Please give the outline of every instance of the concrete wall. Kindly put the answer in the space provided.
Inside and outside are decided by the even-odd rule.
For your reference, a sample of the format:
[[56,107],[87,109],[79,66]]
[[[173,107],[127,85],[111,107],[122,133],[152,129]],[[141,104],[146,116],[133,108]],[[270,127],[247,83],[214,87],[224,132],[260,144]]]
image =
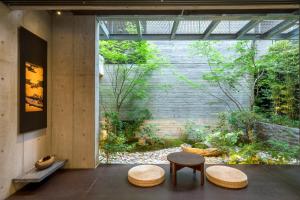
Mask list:
[[[97,165],[98,156],[99,108],[99,70],[96,66],[96,58],[98,46],[96,19],[91,16],[74,16],[66,14],[58,17],[50,16],[48,12],[34,11],[11,11],[0,2],[0,128],[0,199],[4,199],[24,185],[12,185],[12,179],[32,169],[36,160],[48,154],[54,154],[60,159],[68,159],[67,168],[93,168]],[[18,26],[23,26],[47,41],[48,47],[48,128],[22,134],[18,133],[19,76],[18,53]]]
[[[158,134],[171,137],[180,135],[182,129],[188,120],[192,120],[201,125],[213,125],[216,121],[219,113],[227,110],[226,104],[209,94],[211,94],[226,99],[218,87],[214,87],[207,84],[207,82],[202,80],[202,75],[210,71],[210,68],[205,58],[197,56],[192,56],[190,46],[194,41],[150,41],[160,52],[161,56],[165,57],[170,62],[170,66],[164,67],[159,71],[154,72],[149,81],[150,88],[149,95],[149,99],[144,105],[149,109],[153,115],[153,119],[147,122],[156,124],[160,130]],[[246,108],[249,104],[249,92],[244,86],[235,96]],[[233,51],[228,51],[228,47],[234,45],[235,41],[223,41],[218,44],[219,50],[225,54],[233,54]],[[204,89],[195,89],[179,78],[182,75],[193,81],[202,85]],[[258,42],[259,54],[263,54],[271,43],[267,40],[262,42]],[[110,87],[108,80],[108,74],[101,79],[101,87]],[[108,104],[112,101],[111,96],[102,96],[103,103]],[[125,111],[131,110],[128,106]],[[231,103],[233,109],[234,107]]]
[[99,81],[99,73],[96,64],[96,54],[98,55],[95,45],[97,40],[96,31],[96,19],[92,16],[73,16],[65,13],[61,16],[55,16],[53,19],[53,67],[52,75],[53,91],[53,122],[52,131],[53,135],[52,139],[53,149],[53,153],[62,159],[68,159],[67,168],[94,168],[98,159],[97,141],[98,143],[98,116],[99,112],[98,97],[99,91],[97,82]]
[[19,84],[18,45],[18,27],[22,26],[44,39],[48,42],[48,79],[50,84],[51,80],[51,72],[52,68],[51,59],[51,47],[52,43],[51,32],[51,17],[47,12],[15,11],[9,11],[0,1],[0,106],[0,192],[0,199],[3,199],[15,191],[21,185],[13,185],[11,180],[32,168],[36,160],[43,156],[48,155],[51,151],[51,104],[52,100],[51,87],[48,83],[48,128],[31,132],[24,134],[19,134],[18,127],[18,92]]

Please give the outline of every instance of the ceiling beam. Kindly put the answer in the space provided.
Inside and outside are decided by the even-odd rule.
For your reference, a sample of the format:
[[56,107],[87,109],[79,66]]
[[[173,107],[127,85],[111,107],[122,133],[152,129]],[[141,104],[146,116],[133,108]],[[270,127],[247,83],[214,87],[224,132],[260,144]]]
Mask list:
[[110,39],[110,34],[106,26],[103,21],[100,21],[99,23],[100,27],[104,33],[104,34],[106,38],[106,39]]
[[218,15],[214,14],[192,15],[184,15],[180,16],[176,15],[98,15],[101,21],[102,20],[108,21],[112,20],[126,20],[130,21],[135,20],[145,21],[149,20],[154,21],[159,21],[164,20],[171,21],[177,18],[180,20],[190,21],[199,20],[206,20],[210,21],[219,20],[269,20],[295,20],[299,19],[299,15],[298,15],[293,12],[294,13],[266,14],[234,14]]
[[293,38],[297,36],[299,36],[299,27],[296,28],[288,33],[285,34],[285,38],[288,39]]
[[276,35],[281,33],[286,30],[295,25],[295,23],[299,20],[293,20],[289,21],[284,21],[280,23],[274,27],[272,28],[261,36],[262,39],[269,39]]
[[220,20],[215,20],[213,21],[212,21],[206,29],[203,35],[202,39],[204,40],[208,39],[208,38],[210,35],[220,22]]
[[240,39],[241,37],[252,29],[262,21],[263,20],[251,20],[251,21],[238,31],[236,35],[236,39]]
[[170,38],[171,40],[175,39],[176,35],[176,32],[178,28],[179,22],[180,22],[178,18],[176,18],[173,23],[171,34]]
[[[114,40],[139,40],[139,36],[132,34],[111,34],[109,39]],[[198,40],[204,36],[203,34],[176,34],[176,36],[173,40]],[[170,34],[143,34],[143,39],[148,40],[170,40]],[[234,35],[236,34],[212,34],[206,39],[209,40],[234,40],[236,36]],[[239,39],[240,40],[250,40],[259,39],[259,34],[245,34],[244,36]],[[277,40],[280,40],[285,39],[283,34],[275,36],[271,39]],[[106,40],[108,39],[104,38],[102,39]]]
[[142,34],[143,30],[142,29],[142,25],[140,21],[138,21],[140,20],[136,21],[136,26],[138,35],[141,40],[142,38]]

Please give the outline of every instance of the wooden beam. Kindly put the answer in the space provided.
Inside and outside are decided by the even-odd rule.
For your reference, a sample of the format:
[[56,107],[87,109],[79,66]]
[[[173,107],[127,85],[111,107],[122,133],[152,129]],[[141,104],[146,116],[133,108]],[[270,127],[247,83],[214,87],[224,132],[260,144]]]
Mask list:
[[284,21],[280,23],[274,27],[272,28],[261,36],[262,39],[269,39],[276,35],[281,33],[286,30],[295,25],[295,23],[299,20],[293,20],[289,21]]
[[253,28],[263,20],[252,20],[247,24],[239,31],[238,32],[236,35],[236,39],[239,39],[245,34]]
[[178,18],[176,18],[173,23],[171,34],[170,38],[171,40],[175,39],[177,29],[178,29],[179,22],[180,22]]
[[110,38],[110,34],[106,26],[103,21],[100,21],[99,23],[100,27],[104,33],[105,36],[108,40]]
[[142,26],[141,22],[138,20],[136,22],[136,27],[139,38],[142,39],[142,32],[143,34]]
[[214,20],[216,21],[212,21],[209,25],[205,31],[203,36],[202,39],[205,40],[206,40],[217,26],[220,22],[220,20]]
[[18,5],[16,4],[8,4],[9,8],[13,10],[72,10],[129,10],[186,10],[201,10],[205,11],[210,10],[241,10],[239,11],[245,10],[249,11],[250,10],[272,10],[295,9],[299,9],[299,4],[295,3],[285,4],[251,4],[229,5],[198,5],[194,3],[183,5],[174,5],[170,4],[164,5],[160,4],[146,5],[131,5],[129,4],[125,5],[115,4],[111,5],[107,4],[83,5],[67,5],[69,4],[63,5],[49,5],[45,4],[39,5],[34,4],[30,5],[22,4]]

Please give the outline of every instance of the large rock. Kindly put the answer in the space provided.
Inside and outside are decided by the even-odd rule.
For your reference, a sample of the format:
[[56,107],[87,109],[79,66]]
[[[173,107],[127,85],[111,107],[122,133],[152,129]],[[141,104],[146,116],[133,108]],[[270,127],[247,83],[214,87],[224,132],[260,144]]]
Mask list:
[[275,124],[265,123],[261,122],[257,122],[256,124],[255,122],[254,130],[255,132],[258,137],[264,140],[271,139],[282,141],[285,141],[292,145],[299,145],[299,138],[300,132],[299,128],[292,128]]

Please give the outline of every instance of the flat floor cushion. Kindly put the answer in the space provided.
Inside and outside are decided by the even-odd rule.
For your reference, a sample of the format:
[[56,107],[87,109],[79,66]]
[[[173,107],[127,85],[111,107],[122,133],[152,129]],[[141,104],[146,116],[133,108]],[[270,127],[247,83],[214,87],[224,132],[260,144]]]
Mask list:
[[209,181],[219,186],[227,188],[237,189],[247,187],[248,183],[247,175],[241,171],[237,169],[231,167],[225,166],[215,165],[217,166],[212,166],[207,168],[206,171],[206,176]]
[[128,181],[132,184],[136,186],[145,187],[150,187],[158,185],[162,183],[165,179],[165,171],[161,167],[154,165],[140,165],[132,168],[128,171]]

